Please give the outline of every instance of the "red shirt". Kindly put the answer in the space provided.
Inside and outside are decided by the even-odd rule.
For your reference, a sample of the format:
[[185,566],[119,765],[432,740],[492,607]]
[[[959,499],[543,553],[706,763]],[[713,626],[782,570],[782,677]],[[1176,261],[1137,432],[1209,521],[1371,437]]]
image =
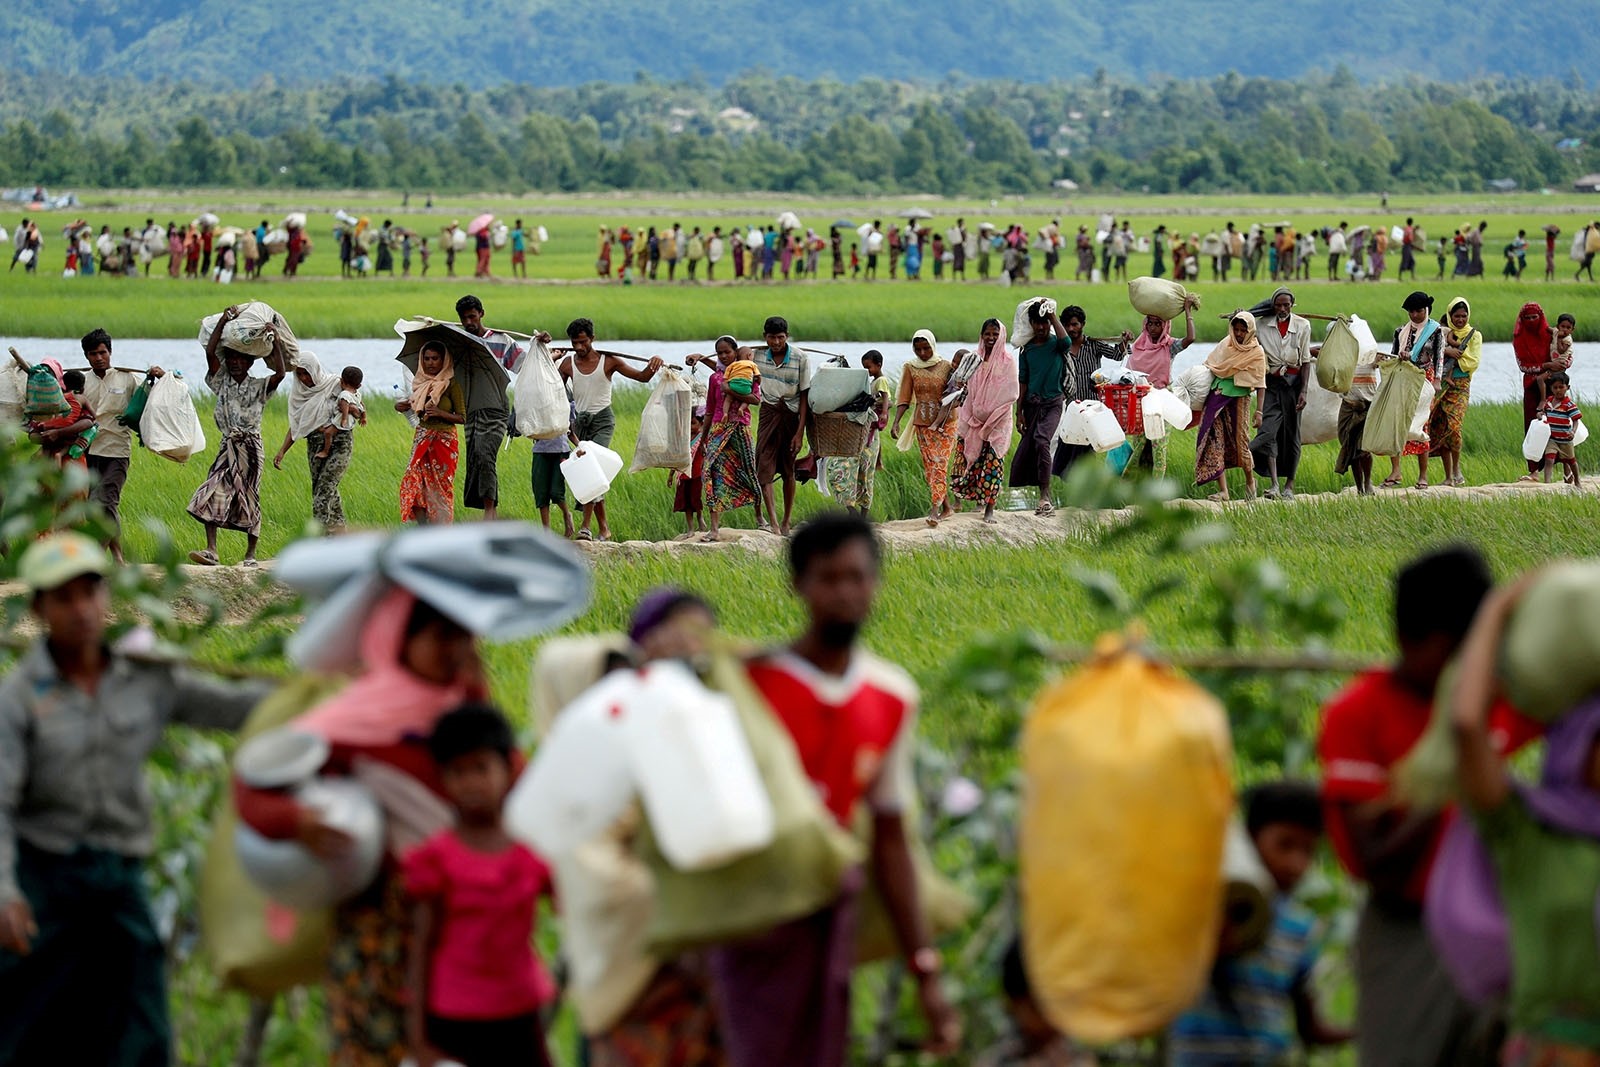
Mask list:
[[532,1012],[555,999],[555,985],[531,947],[539,896],[553,895],[550,869],[531,851],[517,842],[495,855],[469,849],[452,831],[443,832],[407,853],[402,863],[406,889],[415,898],[439,901],[441,915],[429,967],[427,1012],[446,1019],[469,1020],[507,1019]]
[[749,664],[750,677],[794,739],[803,767],[829,810],[841,824],[848,826],[857,803],[870,792],[876,810],[899,811],[905,753],[895,750],[903,746],[915,713],[916,687],[902,671],[867,654],[859,652],[844,677],[827,676],[793,654],[781,653]]
[[[1329,838],[1343,866],[1357,880],[1366,877],[1341,806],[1378,800],[1389,793],[1391,768],[1409,753],[1426,731],[1433,714],[1433,701],[1402,683],[1390,669],[1365,673],[1350,683],[1326,705],[1317,751],[1323,766],[1323,792]],[[1514,751],[1538,735],[1539,728],[1501,704],[1491,714],[1495,747],[1503,752]],[[1405,892],[1408,899],[1421,903],[1438,844],[1437,834],[1419,859]]]

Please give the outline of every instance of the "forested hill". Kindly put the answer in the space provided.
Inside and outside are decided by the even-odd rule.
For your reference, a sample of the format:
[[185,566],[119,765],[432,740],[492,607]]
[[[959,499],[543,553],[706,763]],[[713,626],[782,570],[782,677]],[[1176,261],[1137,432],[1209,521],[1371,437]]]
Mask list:
[[335,78],[381,76],[481,88],[509,81],[554,85],[633,80],[638,74],[719,84],[741,71],[854,81],[866,77],[938,80],[951,74],[1036,81],[1087,75],[1101,68],[1114,75],[1200,77],[1229,72],[1284,79],[1345,66],[1363,80],[1413,74],[1452,82],[1497,74],[1541,78],[1593,77],[1600,43],[1594,0],[1405,0],[985,0],[809,0],[269,0],[8,0],[0,5],[0,71],[57,79],[83,75],[252,84],[268,73],[279,84],[321,83]]

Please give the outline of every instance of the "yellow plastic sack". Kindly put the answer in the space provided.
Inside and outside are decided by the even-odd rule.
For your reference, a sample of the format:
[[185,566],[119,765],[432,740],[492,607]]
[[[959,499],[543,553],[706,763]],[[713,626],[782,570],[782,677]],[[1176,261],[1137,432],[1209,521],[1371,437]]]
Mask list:
[[[300,985],[316,984],[322,978],[332,925],[330,912],[295,913],[292,927],[277,929],[269,920],[269,899],[248,879],[233,848],[238,816],[230,796],[218,807],[212,826],[199,891],[202,944],[213,970],[224,986],[266,998]],[[291,679],[254,709],[240,735],[241,741],[283,725],[342,689],[346,679],[308,673]],[[286,923],[287,914],[278,910],[279,920]]]
[[1022,737],[1021,759],[1025,782],[1020,847],[1024,955],[1037,1001],[1048,1019],[1073,1038],[1097,1044],[1160,1032],[1201,993],[1215,954],[1222,911],[1224,839],[1233,804],[1230,737],[1225,711],[1205,690],[1112,638],[1101,640],[1101,658],[1043,690],[1036,699]]
[[725,652],[714,656],[707,684],[732,698],[774,810],[776,831],[772,845],[720,867],[696,871],[678,870],[665,860],[644,821],[636,842],[636,851],[649,868],[656,887],[655,909],[648,948],[658,958],[670,958],[690,949],[741,940],[818,911],[837,900],[845,871],[862,861],[862,849],[823,806],[802,765],[790,734],[750,681],[739,659]]

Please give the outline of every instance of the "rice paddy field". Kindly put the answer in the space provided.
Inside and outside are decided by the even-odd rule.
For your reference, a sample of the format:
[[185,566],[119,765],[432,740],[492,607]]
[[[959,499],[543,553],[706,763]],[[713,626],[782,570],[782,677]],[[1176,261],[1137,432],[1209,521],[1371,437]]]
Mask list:
[[[386,335],[395,319],[421,312],[445,317],[460,291],[477,291],[490,305],[491,319],[520,329],[559,327],[580,314],[595,319],[606,338],[702,339],[728,332],[751,337],[767,314],[786,314],[799,338],[878,341],[928,327],[943,337],[973,334],[982,319],[1014,307],[1020,296],[977,281],[974,263],[966,283],[935,280],[928,261],[919,282],[833,283],[829,255],[822,254],[822,281],[733,284],[731,252],[719,266],[716,284],[688,283],[681,263],[676,284],[667,283],[664,263],[657,282],[601,283],[595,270],[598,227],[735,229],[771,224],[780,210],[796,210],[804,224],[824,233],[835,222],[901,221],[912,207],[934,215],[926,224],[941,233],[957,221],[1023,225],[1031,232],[1057,217],[1069,238],[1081,224],[1093,231],[1103,212],[1130,220],[1144,237],[1162,224],[1179,236],[1286,222],[1301,230],[1339,224],[1391,227],[1415,217],[1432,240],[1487,220],[1484,278],[1452,280],[1453,258],[1440,282],[1435,257],[1421,256],[1416,283],[1394,279],[1399,255],[1391,253],[1386,278],[1378,283],[1327,283],[1325,261],[1312,266],[1310,282],[1299,283],[1302,309],[1327,314],[1354,313],[1380,324],[1397,318],[1404,294],[1419,285],[1443,300],[1460,292],[1472,299],[1487,340],[1508,340],[1517,307],[1530,298],[1578,316],[1580,340],[1600,340],[1600,288],[1574,282],[1567,241],[1600,211],[1600,202],[1575,194],[1484,198],[1395,196],[1385,211],[1374,198],[1125,196],[1114,199],[880,200],[625,195],[438,198],[430,210],[418,191],[404,208],[399,193],[215,191],[84,192],[80,210],[42,215],[45,247],[36,276],[16,270],[0,276],[0,335],[77,337],[91,320],[122,336],[188,337],[211,305],[257,296],[275,304],[306,337],[358,337]],[[195,282],[96,277],[64,279],[61,228],[80,216],[95,227],[142,229],[146,219],[184,224],[203,211],[215,211],[226,225],[276,224],[289,211],[307,211],[315,250],[293,282],[281,278],[282,256],[269,262],[263,280],[197,296]],[[496,251],[490,280],[472,279],[472,250],[459,254],[453,280],[435,246],[426,280],[415,255],[411,278],[340,279],[335,210],[409,228],[436,246],[442,227],[490,211],[505,222],[545,227],[551,237],[529,261],[529,283],[511,281],[509,249]],[[1074,261],[1069,248],[1054,282],[1046,280],[1038,253],[1028,288],[1087,309],[1092,330],[1133,324],[1122,284],[1072,283]],[[1270,280],[1212,282],[1208,264],[1194,287],[1217,313],[1254,303],[1272,290]],[[1521,229],[1530,236],[1529,267],[1521,280],[1503,279],[1501,250]],[[1543,227],[1559,226],[1555,283],[1543,282]],[[1149,253],[1130,257],[1129,277],[1149,273]],[[9,229],[22,214],[12,208],[0,220]],[[158,258],[150,271],[161,276],[167,261]]]
[[[1158,224],[1202,234],[1227,222],[1393,224],[1413,215],[1436,237],[1470,220],[1489,219],[1489,248],[1553,222],[1569,237],[1600,201],[1528,195],[1475,201],[1395,197],[1390,204],[1298,198],[1125,198],[1118,201],[871,201],[669,197],[441,198],[431,211],[399,208],[399,194],[223,192],[84,193],[83,218],[118,229],[212,210],[239,225],[310,210],[317,250],[301,279],[226,287],[156,279],[60,279],[58,214],[47,216],[45,272],[0,274],[0,337],[74,338],[100,324],[118,336],[192,339],[198,318],[226,303],[258,295],[283,311],[303,338],[387,336],[394,319],[422,312],[446,318],[457,294],[478,291],[501,326],[556,329],[578,314],[596,319],[603,337],[676,339],[753,334],[766,314],[786,314],[798,339],[881,340],[924,327],[963,338],[1034,290],[1088,308],[1091,333],[1135,324],[1122,286],[1037,282],[1024,293],[978,282],[624,285],[590,281],[598,225],[751,225],[793,208],[807,224],[894,218],[921,205],[941,230],[956,218],[1035,227],[1058,215],[1069,232],[1111,210],[1146,234]],[[1390,584],[1397,566],[1429,547],[1462,540],[1480,547],[1502,577],[1556,556],[1600,554],[1600,507],[1590,494],[1534,491],[1491,497],[1385,493],[1234,507],[1180,533],[1162,524],[1080,522],[1061,538],[1024,545],[970,539],[890,550],[867,644],[907,666],[925,693],[920,730],[942,769],[970,777],[995,799],[1014,795],[1016,730],[1042,666],[1017,649],[1088,644],[1099,634],[1138,623],[1158,650],[1323,648],[1375,663],[1391,656]],[[666,582],[699,591],[716,605],[724,629],[756,645],[784,640],[802,621],[776,550],[675,550],[638,544],[595,554],[595,600],[569,631],[617,630],[642,592]],[[531,282],[474,282],[464,254],[452,282],[435,256],[428,280],[339,280],[332,231],[334,209],[399,221],[425,234],[483,211],[549,228],[551,239],[530,263]],[[992,1034],[998,1022],[991,913],[1006,916],[1010,867],[993,857],[1003,849],[1008,811],[997,799],[995,822],[975,828],[940,819],[929,831],[940,866],[981,901],[980,916],[943,943],[973,1034]],[[1199,676],[1229,704],[1242,784],[1285,773],[1315,775],[1310,749],[1320,703],[1344,678],[1308,671],[1284,678]],[[153,869],[159,908],[180,925],[193,919],[192,881],[227,747],[179,732],[155,769],[163,838],[174,852]],[[137,453],[124,500],[125,543],[133,560],[155,559],[168,538],[184,551],[202,545],[203,531],[183,510],[214,453],[213,449],[183,465]],[[288,601],[263,574],[225,570],[206,577],[224,612],[194,649],[202,662],[281,674],[288,665],[259,649],[263,638],[288,632],[294,615],[257,616]],[[1481,279],[1420,283],[1442,298],[1466,292],[1489,339],[1506,341],[1517,306],[1529,298],[1578,315],[1580,340],[1600,340],[1600,288],[1573,284],[1562,240],[1556,284],[1542,283],[1542,245],[1522,282]],[[374,400],[370,425],[358,431],[343,500],[352,527],[393,527],[412,433],[403,419]],[[189,943],[174,971],[172,1001],[182,1064],[226,1063],[239,1039],[248,1004],[222,991]],[[1472,484],[1513,482],[1522,472],[1520,411],[1509,404],[1473,404],[1465,428],[1464,472]],[[664,471],[622,477],[607,500],[618,539],[661,543],[682,532]],[[309,484],[303,443],[264,477],[262,555],[269,558],[308,529]],[[319,994],[301,990],[281,1003],[267,1031],[262,1063],[314,1062],[322,1053]],[[1300,309],[1397,321],[1406,285],[1302,283]],[[1352,1002],[1342,951],[1353,889],[1323,860],[1314,887],[1334,928],[1331,970],[1322,980],[1336,1018],[1348,1020]],[[885,522],[924,515],[929,501],[917,458],[888,449],[872,516]],[[525,724],[530,662],[537,640],[489,646],[485,655],[496,700]],[[503,514],[533,518],[527,441],[515,441],[500,457]],[[1308,448],[1298,482],[1302,495],[1337,493],[1332,444]],[[1255,302],[1272,288],[1267,282],[1198,285],[1209,313]],[[865,1048],[882,1007],[883,968],[869,968],[858,996],[858,1032]],[[631,455],[644,392],[619,390],[617,451]],[[1174,438],[1169,467],[1181,495],[1193,496],[1193,434]],[[574,1064],[572,1019],[563,1013],[552,1035],[558,1064]],[[286,429],[280,399],[269,407],[264,434],[270,459]],[[829,504],[812,486],[801,486],[797,513],[814,514]],[[223,562],[239,561],[243,537],[222,534]],[[1354,1063],[1348,1052],[1313,1059],[1316,1063]],[[1596,463],[1593,444],[1578,452],[1586,467]],[[508,273],[508,254],[499,252],[494,273]],[[748,509],[728,525],[749,528]],[[883,1062],[917,1062],[903,1051]]]

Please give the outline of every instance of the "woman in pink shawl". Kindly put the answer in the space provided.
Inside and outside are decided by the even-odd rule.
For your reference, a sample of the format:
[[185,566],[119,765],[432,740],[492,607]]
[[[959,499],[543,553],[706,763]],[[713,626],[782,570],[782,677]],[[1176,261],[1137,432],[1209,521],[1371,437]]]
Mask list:
[[[323,737],[331,747],[322,775],[354,775],[373,788],[384,808],[391,852],[372,887],[337,907],[325,986],[331,1034],[330,1063],[342,1067],[395,1067],[406,1057],[405,978],[411,914],[393,852],[449,823],[450,814],[426,741],[439,717],[466,701],[485,699],[488,691],[472,634],[402,588],[387,591],[368,615],[360,638],[364,673],[340,693],[296,719],[291,728]],[[297,840],[318,855],[336,854],[350,843],[343,833],[324,824],[316,810],[307,808],[286,792],[250,788],[235,780],[234,795],[240,818],[268,839]]]
[[[1194,341],[1196,336],[1191,297],[1185,305],[1186,332],[1182,339],[1173,339],[1170,321],[1158,316],[1146,316],[1144,328],[1133,342],[1126,364],[1127,369],[1144,373],[1153,389],[1166,389],[1171,383],[1173,361]],[[1155,478],[1165,478],[1167,466],[1167,440],[1152,441],[1140,435],[1132,435],[1128,441],[1134,452],[1134,462],[1128,465],[1151,471]],[[1188,427],[1172,427],[1174,431]]]
[[1006,344],[1006,327],[992,317],[982,325],[979,347],[966,358],[976,362],[958,411],[956,454],[951,491],[960,499],[984,502],[983,522],[995,524],[995,505],[1003,482],[1005,459],[1013,437],[1014,413],[1019,393],[1019,381],[1015,359]]

